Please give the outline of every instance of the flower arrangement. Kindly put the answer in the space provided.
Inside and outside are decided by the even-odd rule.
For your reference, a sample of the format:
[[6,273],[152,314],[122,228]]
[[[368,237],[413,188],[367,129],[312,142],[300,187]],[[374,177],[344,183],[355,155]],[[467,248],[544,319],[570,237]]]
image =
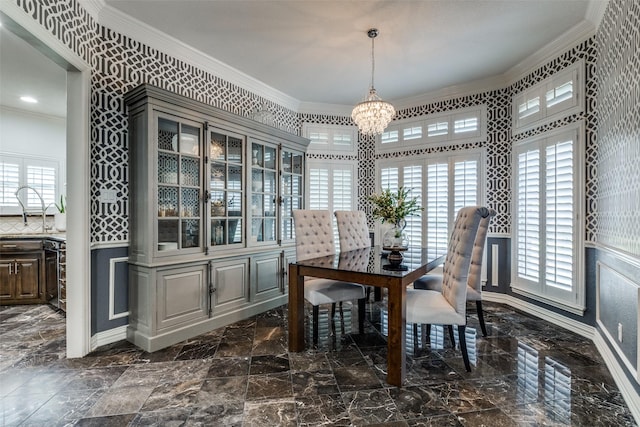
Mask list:
[[418,205],[418,197],[407,198],[411,190],[400,186],[396,192],[393,191],[388,188],[380,194],[374,194],[369,196],[369,200],[374,204],[374,209],[372,213],[374,219],[380,219],[382,223],[386,222],[395,225],[397,225],[408,216],[412,216],[417,214],[424,209]]

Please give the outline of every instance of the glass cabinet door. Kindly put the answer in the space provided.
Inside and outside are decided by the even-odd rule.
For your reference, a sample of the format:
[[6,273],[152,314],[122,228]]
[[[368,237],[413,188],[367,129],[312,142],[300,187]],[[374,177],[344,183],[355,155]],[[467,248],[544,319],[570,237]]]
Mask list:
[[303,183],[304,167],[303,163],[304,157],[302,153],[290,151],[283,148],[281,155],[282,170],[281,191],[281,237],[282,241],[290,241],[295,239],[292,211],[303,208]]
[[269,145],[253,142],[251,152],[252,156],[251,177],[251,216],[252,220],[251,229],[251,240],[254,242],[275,242],[278,240],[276,227],[278,183],[278,167],[277,148]]
[[210,180],[209,189],[210,195],[209,199],[211,220],[210,237],[210,246],[216,246],[238,244],[244,243],[243,207],[244,193],[243,187],[244,175],[243,161],[244,157],[244,138],[217,129],[209,132],[210,136],[209,151],[209,162]]
[[201,247],[202,218],[200,188],[202,182],[201,177],[201,127],[169,118],[158,117],[157,126],[157,204],[157,251],[164,251],[180,250]]

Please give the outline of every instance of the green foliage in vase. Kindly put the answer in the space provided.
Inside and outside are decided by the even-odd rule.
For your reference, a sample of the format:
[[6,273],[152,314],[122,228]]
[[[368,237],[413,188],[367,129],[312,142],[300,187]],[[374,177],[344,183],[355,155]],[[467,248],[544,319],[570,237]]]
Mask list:
[[411,190],[400,186],[397,191],[393,191],[388,188],[381,193],[369,196],[369,199],[374,205],[373,215],[374,219],[380,219],[381,221],[396,225],[407,217],[419,215],[423,208],[419,206],[417,197],[409,198]]

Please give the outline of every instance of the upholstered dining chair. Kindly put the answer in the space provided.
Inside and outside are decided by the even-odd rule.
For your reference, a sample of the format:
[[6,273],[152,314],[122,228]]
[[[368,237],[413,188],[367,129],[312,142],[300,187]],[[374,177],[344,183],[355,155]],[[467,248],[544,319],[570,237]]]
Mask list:
[[357,249],[371,247],[371,240],[369,234],[369,230],[365,211],[343,211],[339,210],[334,212],[336,219],[339,237],[339,244],[341,252]]
[[[482,306],[482,279],[481,281],[482,262],[488,228],[492,217],[496,215],[495,210],[488,208],[488,216],[481,218],[477,233],[475,239],[471,259],[470,268],[467,280],[467,301],[475,301],[479,321],[483,336],[487,337],[487,333]],[[414,289],[425,289],[438,291],[442,290],[443,278],[442,274],[432,274],[430,273],[415,281],[413,285]]]
[[416,324],[438,324],[450,326],[457,325],[460,346],[466,370],[471,371],[465,338],[466,318],[467,281],[469,273],[474,244],[481,219],[489,216],[489,210],[483,207],[471,206],[459,210],[449,242],[443,270],[442,291],[415,289],[407,289],[406,308],[406,322],[414,324],[414,332]]
[[[296,247],[296,261],[301,261],[336,254],[331,213],[327,210],[293,210]],[[342,311],[342,302],[347,301],[358,300],[359,313],[365,310],[365,290],[363,285],[329,279],[305,277],[304,288],[305,299],[313,306],[313,341],[317,343],[319,308],[320,304],[332,304],[331,321],[333,321],[336,303],[340,303],[340,307]],[[363,333],[363,318],[361,318],[359,324],[360,333]]]
[[[340,251],[342,252],[371,247],[371,239],[369,233],[369,228],[367,222],[366,213],[363,211],[345,211],[339,210],[334,212],[338,230]],[[371,286],[366,286],[366,301],[370,299]],[[364,310],[362,310],[362,316],[365,315]]]

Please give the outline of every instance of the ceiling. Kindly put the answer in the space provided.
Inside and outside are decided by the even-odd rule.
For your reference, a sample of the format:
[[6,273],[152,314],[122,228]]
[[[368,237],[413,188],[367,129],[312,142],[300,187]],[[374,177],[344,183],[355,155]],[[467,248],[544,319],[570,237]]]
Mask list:
[[[594,27],[594,10],[600,10],[607,0],[442,0],[406,1],[224,0],[83,0],[95,6],[92,11],[100,23],[140,40],[155,40],[150,35],[164,33],[153,48],[163,49],[167,37],[190,54],[215,60],[268,88],[300,102],[350,106],[362,100],[367,93],[371,77],[371,42],[366,33],[369,28],[379,28],[380,34],[375,40],[375,86],[380,96],[389,101],[402,100],[503,75],[564,34],[578,27]],[[57,115],[55,101],[60,101],[60,83],[64,77],[62,69],[2,28],[0,34],[0,104],[21,108],[15,98],[29,90],[42,92],[42,97],[52,102],[52,114]],[[55,92],[46,91],[50,83]],[[42,113],[47,111],[41,103]]]
[[[66,71],[11,30],[7,19],[2,15],[3,24],[0,28],[0,105],[14,109],[24,110],[49,116],[66,117]],[[26,95],[34,97],[39,100],[37,104],[28,104],[20,100],[20,97]]]

